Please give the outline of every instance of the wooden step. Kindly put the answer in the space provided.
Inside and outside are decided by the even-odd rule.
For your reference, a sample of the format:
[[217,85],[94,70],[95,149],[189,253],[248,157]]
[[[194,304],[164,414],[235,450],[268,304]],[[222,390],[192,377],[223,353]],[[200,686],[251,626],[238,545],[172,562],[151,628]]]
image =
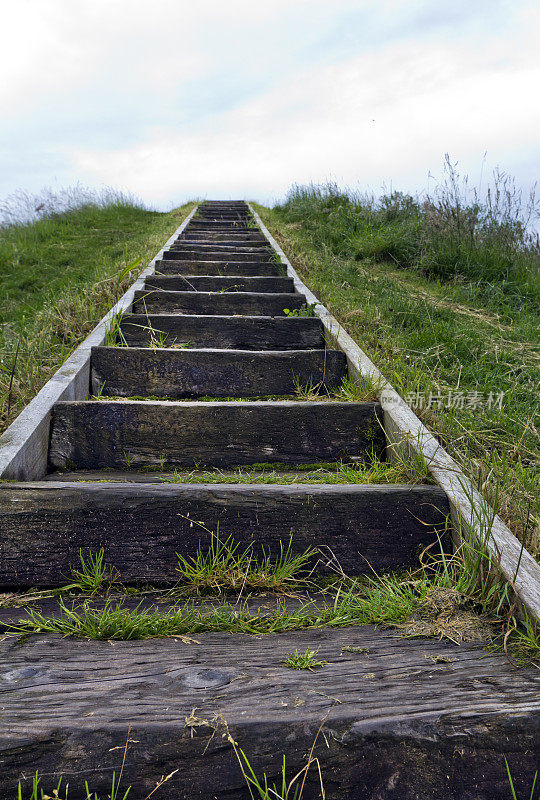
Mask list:
[[241,221],[235,220],[231,221],[227,220],[213,220],[194,217],[189,224],[190,229],[225,231],[250,231],[255,229],[248,227],[247,220]]
[[270,395],[294,395],[298,386],[312,386],[322,393],[338,389],[347,373],[346,357],[342,352],[333,350],[255,351],[212,349],[185,349],[118,347],[93,347],[91,357],[91,388],[95,396],[117,396],[121,397],[146,396],[173,398],[209,396],[214,397],[262,397]]
[[[501,653],[487,652],[478,646],[433,640],[406,640],[396,632],[364,626],[256,636],[219,632],[194,634],[186,639],[106,642],[67,639],[49,635],[5,639],[0,643],[3,683],[2,712],[6,721],[0,740],[0,795],[8,800],[16,797],[17,782],[23,776],[24,796],[30,796],[33,776],[38,769],[49,796],[63,774],[74,799],[85,797],[85,780],[100,798],[109,796],[113,771],[118,779],[128,741],[119,798],[131,784],[130,798],[147,798],[161,776],[173,775],[154,795],[165,800],[221,798],[243,800],[250,795],[227,733],[245,753],[260,780],[266,773],[269,785],[280,785],[284,755],[288,781],[302,770],[312,749],[319,765],[327,800],[510,800],[506,756],[519,798],[528,798],[538,764],[539,673],[513,667]],[[325,664],[314,671],[289,669],[283,664],[288,654],[312,649]],[[308,772],[303,799],[321,797],[316,762]]]
[[227,252],[236,250],[247,251],[257,253],[274,253],[266,241],[262,243],[242,240],[233,240],[229,242],[223,242],[222,240],[205,242],[198,241],[196,242],[178,240],[171,245],[171,249],[176,251],[186,249],[200,249],[201,251],[212,250]]
[[217,467],[264,462],[295,464],[364,459],[374,452],[383,453],[384,439],[380,405],[375,403],[316,401],[108,401],[59,402],[53,407],[49,459],[52,469],[72,467],[84,469],[165,464],[190,467],[197,464]]
[[218,219],[223,218],[240,219],[244,219],[246,220],[251,219],[251,214],[247,208],[206,208],[204,206],[200,206],[197,212],[197,217],[204,219]]
[[170,312],[189,314],[220,315],[279,316],[285,316],[284,309],[296,310],[305,305],[305,296],[295,293],[264,293],[230,292],[221,293],[217,292],[170,291],[160,290],[137,290],[134,295],[133,309],[135,313],[155,312],[159,313]]
[[249,250],[240,250],[231,248],[231,250],[220,249],[204,249],[197,247],[196,249],[172,248],[163,252],[163,258],[166,260],[196,260],[221,261],[224,263],[232,263],[244,261],[255,262],[264,262],[277,263],[270,250],[257,251]]
[[178,581],[176,553],[194,557],[200,544],[206,550],[218,529],[220,537],[232,537],[242,548],[252,544],[257,558],[264,550],[274,558],[279,554],[280,543],[287,545],[292,535],[292,553],[302,553],[313,547],[323,547],[325,557],[320,559],[315,571],[322,576],[336,573],[327,561],[333,556],[348,575],[385,571],[417,565],[420,551],[438,541],[445,547],[449,546],[448,534],[443,531],[449,504],[443,491],[433,486],[367,485],[280,485],[75,483],[50,481],[38,483],[0,484],[0,524],[4,532],[0,563],[0,587],[64,586],[72,568],[79,564],[79,554],[104,550],[105,561],[119,571],[121,583],[165,585]]
[[226,276],[182,275],[158,276],[152,275],[145,280],[145,288],[153,288],[176,291],[231,292],[250,292],[295,293],[293,278],[278,276]]
[[192,221],[196,221],[206,217],[203,216],[208,214],[209,212],[216,211],[220,213],[228,212],[229,213],[240,214],[246,217],[253,225],[253,216],[249,208],[245,204],[243,207],[237,206],[226,208],[213,209],[204,207],[200,205],[194,217],[192,217]]
[[286,350],[319,349],[324,348],[323,330],[321,321],[315,317],[257,317],[162,314],[139,315],[129,314],[124,316],[121,325],[122,336],[127,344],[133,346],[144,346],[150,343],[152,329],[159,334],[166,335],[166,343],[170,346],[186,344],[192,347],[252,350]]
[[263,244],[268,244],[266,239],[260,232],[252,232],[246,229],[242,230],[219,231],[199,229],[193,229],[189,226],[175,239],[175,243],[181,243],[191,239],[198,239],[204,243],[210,241],[217,241],[225,244],[235,240],[246,242],[259,242]]
[[205,260],[158,260],[155,264],[156,274],[162,273],[169,274],[228,275],[245,276],[276,276],[280,274],[280,266],[274,262],[228,262]]
[[226,238],[222,235],[217,236],[212,236],[208,235],[202,236],[193,233],[178,241],[172,247],[178,246],[187,247],[191,249],[206,248],[210,247],[215,248],[220,248],[226,246],[237,249],[246,249],[263,246],[264,242],[258,240],[248,239],[244,239],[236,237]]
[[202,216],[210,216],[224,214],[235,214],[242,215],[246,217],[251,217],[251,212],[245,203],[241,205],[227,205],[220,203],[210,204],[202,203],[197,210],[197,215]]
[[189,225],[185,230],[193,231],[198,233],[223,234],[231,235],[236,234],[243,234],[258,233],[251,228],[249,228],[244,223],[238,222],[225,222],[222,220],[215,222],[211,222],[208,220],[192,220]]
[[220,209],[235,210],[243,210],[249,213],[249,208],[245,200],[204,200],[199,207],[199,209],[204,210]]
[[181,241],[172,244],[170,249],[174,251],[180,251],[186,249],[197,249],[202,251],[213,250],[226,253],[238,250],[256,253],[274,254],[272,248],[267,244],[254,244],[250,242],[228,243],[217,242],[201,243],[196,245],[196,247],[189,242],[184,243]]
[[176,240],[172,247],[174,248],[178,247],[203,248],[214,247],[218,248],[227,247],[242,249],[247,249],[267,247],[267,242],[263,239],[242,238],[237,236],[226,238],[222,235],[211,236],[207,234],[205,237],[192,233]]
[[264,235],[257,231],[251,231],[248,229],[224,230],[218,230],[195,228],[188,226],[175,240],[175,242],[182,242],[190,238],[197,238],[204,241],[209,240],[217,240],[225,243],[236,239],[244,241],[260,242],[264,244],[269,244]]
[[197,219],[203,220],[207,220],[213,223],[223,221],[240,224],[247,227],[251,219],[249,215],[232,212],[233,213],[207,214],[202,214]]

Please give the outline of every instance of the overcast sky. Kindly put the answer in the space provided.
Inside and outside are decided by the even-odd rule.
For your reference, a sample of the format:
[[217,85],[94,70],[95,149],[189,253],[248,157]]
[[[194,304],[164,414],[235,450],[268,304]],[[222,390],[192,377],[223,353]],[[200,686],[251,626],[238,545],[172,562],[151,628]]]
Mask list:
[[477,181],[486,150],[488,169],[497,164],[514,174],[524,188],[539,177],[540,133],[540,0],[249,0],[0,0],[0,106],[2,117],[0,149],[0,198],[19,188],[36,191],[46,185],[66,186],[79,181],[94,188],[105,184],[134,192],[147,202],[164,209],[192,197],[246,197],[268,202],[281,197],[291,183],[332,179],[378,191],[384,184],[409,190],[426,188],[428,172],[440,174],[446,151]]

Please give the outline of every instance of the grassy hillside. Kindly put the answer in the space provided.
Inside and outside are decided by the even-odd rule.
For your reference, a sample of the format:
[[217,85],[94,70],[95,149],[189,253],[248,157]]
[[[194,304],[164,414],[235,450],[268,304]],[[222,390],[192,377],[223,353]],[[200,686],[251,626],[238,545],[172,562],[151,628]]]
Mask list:
[[286,202],[272,210],[260,208],[261,216],[290,257],[300,274],[460,463],[470,473],[507,522],[537,556],[540,552],[539,521],[540,474],[538,452],[538,276],[539,254],[537,242],[527,234],[514,206],[498,219],[484,205],[468,206],[443,192],[438,201],[423,203],[397,193],[383,198],[379,202],[342,192],[334,186],[293,188]]
[[[13,224],[0,228],[0,431],[6,427],[105,313],[174,231],[191,208],[192,203],[168,213],[151,211],[120,195],[107,194],[103,200],[94,198],[80,207],[58,213],[52,213],[37,221],[25,224]],[[131,273],[120,280],[119,275],[125,267],[138,259],[142,260]]]

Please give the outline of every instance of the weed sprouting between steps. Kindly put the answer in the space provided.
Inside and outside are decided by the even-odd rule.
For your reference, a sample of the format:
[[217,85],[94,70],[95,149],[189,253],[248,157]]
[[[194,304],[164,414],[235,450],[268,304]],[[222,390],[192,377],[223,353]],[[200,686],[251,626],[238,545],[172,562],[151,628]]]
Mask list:
[[219,536],[219,529],[214,533],[200,523],[196,523],[211,537],[209,549],[204,552],[200,546],[195,556],[187,558],[177,553],[178,563],[177,569],[182,586],[188,591],[196,594],[262,591],[284,592],[305,587],[313,570],[318,552],[316,548],[311,548],[299,554],[294,554],[292,550],[292,535],[286,547],[280,541],[280,554],[274,559],[262,548],[260,557],[254,555],[253,545],[249,545],[243,549],[229,537],[222,542]]
[[305,670],[314,671],[315,668],[324,666],[328,662],[316,658],[318,651],[310,650],[308,647],[304,652],[300,652],[296,649],[293,653],[288,653],[282,664],[290,669],[299,670]]
[[[219,593],[231,587],[231,579],[224,571],[231,565],[237,571],[234,582],[240,597],[251,580],[252,588],[273,586],[274,591],[306,590],[318,593],[316,600],[308,598],[297,608],[288,610],[286,602],[278,600],[274,611],[252,613],[247,602],[226,603],[196,608],[190,600],[165,612],[141,607],[142,601],[133,611],[107,597],[103,608],[96,607],[90,598],[66,603],[62,595],[73,591],[73,584],[54,592],[27,595],[28,602],[37,602],[47,596],[60,596],[58,615],[46,615],[30,606],[26,608],[26,618],[6,627],[10,634],[49,633],[104,640],[112,639],[125,640],[181,636],[211,631],[222,631],[260,635],[307,629],[372,624],[396,627],[409,636],[435,636],[456,642],[473,641],[511,652],[518,662],[540,662],[540,640],[534,622],[508,621],[508,604],[502,600],[507,594],[503,581],[497,577],[495,564],[490,571],[487,555],[465,543],[453,556],[425,557],[419,568],[402,574],[374,575],[359,579],[345,575],[334,562],[335,579],[318,583],[313,574],[302,573],[308,560],[308,554],[290,558],[289,549],[283,548],[281,560],[271,563],[268,559],[257,562],[231,543],[206,552],[202,550],[192,560],[180,559],[179,568],[189,578],[183,589]],[[95,596],[95,587],[104,587],[105,573],[102,556],[84,560],[83,579],[78,582],[78,591],[91,591]],[[163,596],[169,603],[182,594],[181,583]],[[478,580],[478,563],[482,559],[483,581]]]

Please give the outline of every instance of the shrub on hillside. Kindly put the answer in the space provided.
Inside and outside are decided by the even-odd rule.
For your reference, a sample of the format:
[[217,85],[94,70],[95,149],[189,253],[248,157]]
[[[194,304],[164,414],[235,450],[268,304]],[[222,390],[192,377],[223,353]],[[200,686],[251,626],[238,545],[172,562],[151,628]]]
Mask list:
[[531,300],[539,295],[540,240],[532,225],[540,218],[540,205],[533,192],[525,201],[513,178],[498,170],[494,172],[492,181],[482,198],[477,190],[469,188],[467,177],[461,177],[447,156],[444,179],[431,194],[416,198],[400,192],[390,192],[377,199],[370,195],[340,189],[335,183],[292,187],[282,208],[287,218],[308,228],[319,244],[335,254],[359,260],[369,258],[393,262],[400,267],[415,268],[430,276],[443,280],[457,279],[493,286],[504,295],[516,295]]
[[126,206],[140,208],[146,208],[141,201],[129,193],[125,193],[110,187],[105,187],[99,190],[88,188],[78,183],[74,186],[55,189],[44,187],[39,193],[32,193],[25,190],[18,190],[9,195],[5,199],[0,201],[0,228],[15,225],[26,225],[41,219],[58,217],[82,208],[88,208],[93,207],[97,209]]

